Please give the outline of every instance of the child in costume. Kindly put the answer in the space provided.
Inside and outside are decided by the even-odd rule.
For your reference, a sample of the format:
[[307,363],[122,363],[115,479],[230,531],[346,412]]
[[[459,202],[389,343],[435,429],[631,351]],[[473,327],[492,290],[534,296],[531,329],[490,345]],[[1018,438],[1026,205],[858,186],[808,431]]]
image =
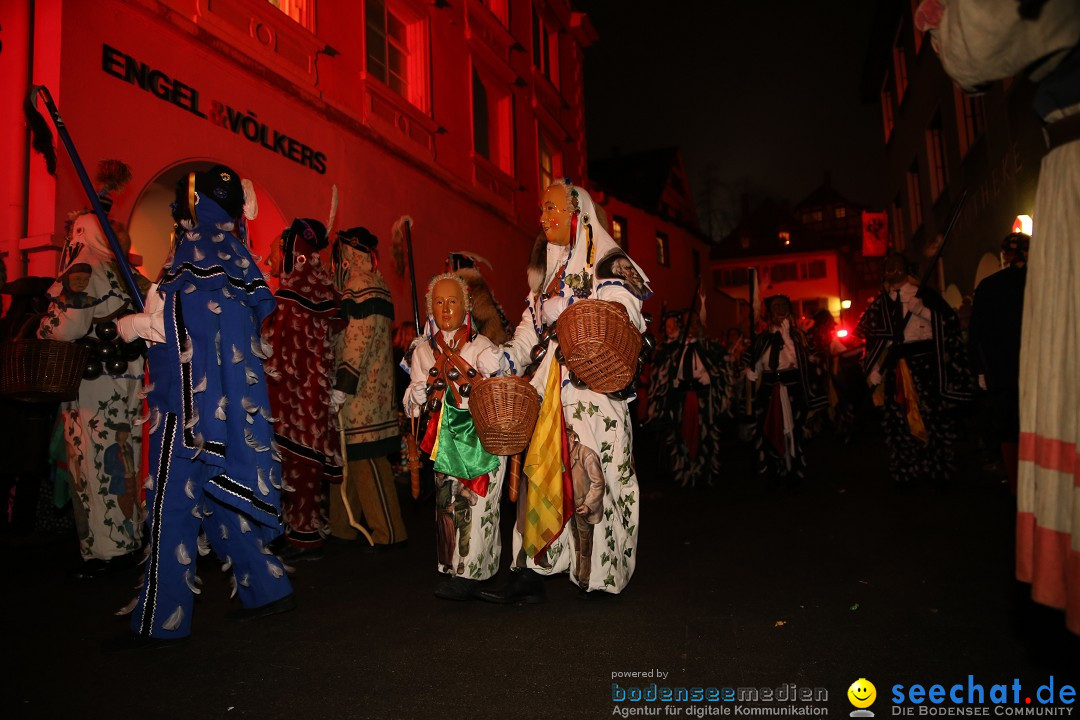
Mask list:
[[435,474],[438,571],[451,576],[438,584],[434,595],[447,600],[466,600],[472,598],[478,583],[495,575],[500,562],[499,501],[506,459],[486,452],[481,445],[468,410],[469,395],[476,381],[498,373],[501,355],[493,343],[473,327],[471,297],[463,279],[453,272],[433,277],[427,292],[428,330],[411,348],[410,384],[402,401],[407,415],[415,418],[427,412],[427,429],[419,448],[433,457]]

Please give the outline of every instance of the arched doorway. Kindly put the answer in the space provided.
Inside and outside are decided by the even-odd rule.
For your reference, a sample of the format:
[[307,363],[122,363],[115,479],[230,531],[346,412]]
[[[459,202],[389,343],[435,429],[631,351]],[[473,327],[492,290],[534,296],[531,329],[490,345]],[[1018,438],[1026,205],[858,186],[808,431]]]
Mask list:
[[[139,266],[143,273],[152,280],[158,277],[162,265],[168,257],[170,237],[173,225],[170,206],[174,200],[176,183],[191,172],[207,170],[220,162],[206,159],[189,159],[165,169],[144,187],[135,203],[128,225],[132,241],[132,253],[141,257],[142,261]],[[258,183],[254,183],[259,211],[257,218],[248,223],[252,252],[257,258],[261,270],[266,274],[264,260],[268,255],[271,242],[280,236],[287,223],[278,205]]]

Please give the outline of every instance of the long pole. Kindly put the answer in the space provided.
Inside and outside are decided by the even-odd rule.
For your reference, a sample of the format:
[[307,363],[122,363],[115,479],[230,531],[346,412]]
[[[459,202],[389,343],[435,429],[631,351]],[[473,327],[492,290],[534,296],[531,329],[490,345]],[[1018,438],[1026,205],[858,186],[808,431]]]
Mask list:
[[411,220],[406,219],[403,228],[408,258],[408,266],[412,296],[412,301],[414,321],[414,326],[417,336],[422,335],[422,327],[420,317],[414,261],[413,245],[411,234]]
[[118,269],[128,289],[133,304],[138,312],[144,312],[144,300],[131,270],[129,262],[111,225],[65,125],[47,87],[38,84],[31,89],[28,101],[30,108],[36,108],[36,97],[41,97],[52,119],[58,134],[66,149],[93,210],[98,219],[117,262]]

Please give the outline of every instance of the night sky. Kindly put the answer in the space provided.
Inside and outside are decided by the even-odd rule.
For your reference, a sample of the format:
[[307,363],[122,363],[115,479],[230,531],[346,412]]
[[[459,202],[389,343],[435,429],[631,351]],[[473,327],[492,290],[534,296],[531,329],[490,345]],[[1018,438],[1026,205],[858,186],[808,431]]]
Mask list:
[[852,201],[873,206],[883,202],[879,172],[885,157],[876,105],[861,102],[860,83],[876,3],[865,0],[669,0],[662,2],[635,0],[574,0],[574,7],[588,13],[601,38],[585,52],[587,131],[590,157],[597,158],[673,145],[681,147],[704,227],[703,192],[707,170],[712,165],[716,202],[737,214],[740,193],[748,188],[752,202],[767,196],[797,202],[821,184],[825,171],[831,171],[833,186]]

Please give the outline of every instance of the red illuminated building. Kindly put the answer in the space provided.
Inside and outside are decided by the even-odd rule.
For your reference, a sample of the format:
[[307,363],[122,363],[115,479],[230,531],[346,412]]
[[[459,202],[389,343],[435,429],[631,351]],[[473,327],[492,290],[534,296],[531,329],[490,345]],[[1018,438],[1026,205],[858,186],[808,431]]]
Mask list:
[[380,237],[384,271],[399,307],[398,320],[408,317],[408,279],[388,269],[391,226],[403,214],[413,217],[418,278],[442,271],[449,250],[468,250],[488,258],[498,271],[487,275],[512,318],[525,288],[524,270],[537,227],[540,188],[564,174],[581,183],[586,174],[582,63],[584,48],[597,38],[588,18],[564,0],[80,0],[8,0],[0,8],[3,124],[0,249],[10,277],[55,274],[67,213],[88,205],[70,162],[62,155],[56,179],[47,174],[43,160],[31,152],[21,105],[32,83],[48,86],[91,174],[99,159],[117,158],[130,164],[134,180],[116,199],[111,215],[130,226],[134,253],[143,259],[143,272],[154,278],[164,258],[171,223],[168,210],[174,182],[189,171],[224,162],[255,183],[261,214],[251,225],[255,253],[265,256],[269,242],[296,216],[327,218],[333,183],[342,194],[336,227],[367,226]]
[[747,212],[734,230],[711,252],[710,265],[714,285],[726,295],[744,301],[748,299],[749,268],[756,268],[760,299],[776,294],[786,294],[792,301],[796,315],[807,322],[818,310],[826,309],[845,327],[853,325],[862,311],[881,287],[880,257],[863,257],[863,214],[866,209],[846,199],[832,187],[827,173],[823,184],[793,208],[770,200],[763,202],[752,212]]

